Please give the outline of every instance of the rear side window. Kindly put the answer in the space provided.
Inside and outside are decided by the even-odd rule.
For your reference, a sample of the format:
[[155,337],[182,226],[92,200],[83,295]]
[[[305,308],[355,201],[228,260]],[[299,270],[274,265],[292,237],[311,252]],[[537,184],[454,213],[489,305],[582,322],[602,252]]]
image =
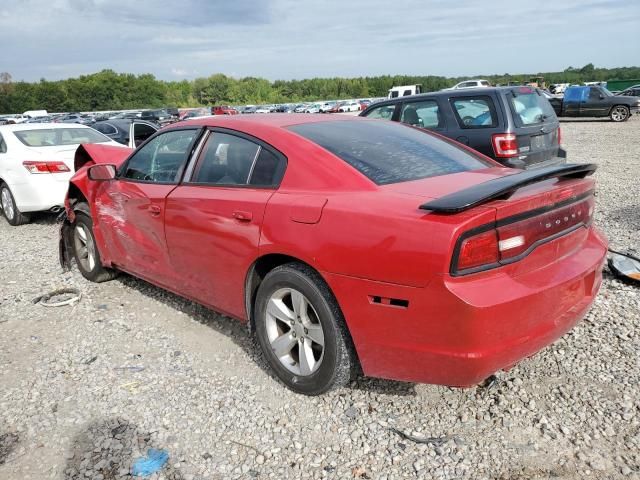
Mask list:
[[26,146],[31,147],[39,147],[97,143],[110,142],[109,138],[91,128],[54,128],[52,129],[40,129],[13,131],[14,135]]
[[386,105],[374,108],[368,112],[365,116],[369,118],[391,120],[395,109],[395,104],[390,105]]
[[6,153],[7,151],[7,146],[5,141],[1,134],[0,135],[0,153]]
[[530,88],[524,87],[520,89],[515,89],[508,95],[510,106],[516,122],[517,126],[523,126],[539,124],[549,120],[556,120],[555,112],[547,99],[537,91]]
[[349,164],[378,185],[388,184],[490,167],[488,162],[446,141],[435,137],[425,132],[394,122],[338,121],[298,124],[287,128],[329,151]]
[[461,128],[470,129],[497,127],[498,123],[495,107],[492,99],[488,96],[478,96],[476,97],[470,97],[454,98],[450,100],[452,106],[457,120]]
[[252,141],[238,136],[220,132],[213,132],[204,146],[192,175],[191,182],[196,183],[231,186],[235,185],[240,186],[252,185],[265,187],[276,186],[280,183],[286,167],[286,160]]
[[400,117],[400,121],[406,124],[428,129],[436,129],[445,127],[443,121],[437,102],[433,100],[425,100],[427,101],[413,102],[407,102],[403,105]]

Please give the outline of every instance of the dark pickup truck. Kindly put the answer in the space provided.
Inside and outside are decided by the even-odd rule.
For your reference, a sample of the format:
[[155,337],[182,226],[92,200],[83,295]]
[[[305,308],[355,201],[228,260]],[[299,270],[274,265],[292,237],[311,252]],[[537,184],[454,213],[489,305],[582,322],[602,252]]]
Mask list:
[[640,113],[640,98],[631,96],[615,96],[605,88],[598,86],[571,86],[566,89],[563,99],[557,98],[549,99],[549,100],[558,117],[608,117],[615,122],[623,122],[629,119],[632,114]]

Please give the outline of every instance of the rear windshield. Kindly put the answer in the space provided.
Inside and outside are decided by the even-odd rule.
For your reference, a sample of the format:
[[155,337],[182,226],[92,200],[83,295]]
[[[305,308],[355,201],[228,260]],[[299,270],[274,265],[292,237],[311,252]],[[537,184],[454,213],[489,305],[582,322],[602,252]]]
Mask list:
[[393,122],[373,121],[332,121],[295,125],[287,128],[319,145],[345,161],[378,185],[388,184],[484,168],[492,165],[480,157],[420,130]]
[[552,121],[556,119],[555,112],[547,99],[535,89],[524,87],[519,89],[515,89],[508,95],[511,109],[516,118],[516,122],[523,126],[543,123],[546,121]]
[[39,147],[71,145],[110,142],[110,139],[104,135],[90,128],[57,128],[53,129],[40,129],[13,131],[14,135],[25,145],[29,147]]

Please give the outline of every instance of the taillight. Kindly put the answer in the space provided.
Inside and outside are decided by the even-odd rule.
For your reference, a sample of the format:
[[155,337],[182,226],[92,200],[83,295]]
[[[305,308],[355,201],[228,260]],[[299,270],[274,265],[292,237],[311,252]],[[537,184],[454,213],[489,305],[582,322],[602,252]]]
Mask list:
[[56,161],[24,161],[23,165],[30,173],[35,174],[56,173],[60,173],[71,172],[64,162]]
[[504,158],[518,156],[518,145],[516,135],[511,133],[506,133],[504,134],[492,134],[492,140],[493,146],[496,157]]
[[498,239],[496,229],[491,230],[468,237],[461,242],[458,254],[457,270],[465,270],[485,265],[493,264],[498,262]]
[[590,192],[588,197],[578,201],[572,201],[569,205],[565,202],[533,211],[523,219],[521,214],[515,219],[505,219],[481,233],[475,234],[463,234],[458,241],[452,264],[451,273],[457,275],[484,270],[513,262],[525,257],[538,246],[568,233],[582,226],[587,226],[591,224],[594,210],[594,197]]
[[557,144],[560,145],[561,145],[562,136],[561,129],[562,128],[558,127],[557,132]]

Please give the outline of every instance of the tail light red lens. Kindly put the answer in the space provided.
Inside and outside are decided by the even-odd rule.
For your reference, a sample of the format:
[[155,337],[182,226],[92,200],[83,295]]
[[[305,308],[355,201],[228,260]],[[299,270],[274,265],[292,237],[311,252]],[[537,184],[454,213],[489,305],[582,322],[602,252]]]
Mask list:
[[457,266],[458,270],[465,270],[485,265],[497,263],[499,259],[498,241],[497,232],[494,228],[490,230],[470,237],[463,240],[459,249]]
[[503,134],[496,134],[492,135],[492,141],[494,150],[496,157],[505,158],[513,157],[518,155],[518,147],[517,138],[515,134],[509,133]]
[[562,138],[562,134],[561,129],[562,128],[558,127],[557,134],[557,141],[558,145],[561,145]]
[[45,162],[41,161],[24,161],[23,165],[30,173],[35,174],[60,173],[71,172],[64,162],[58,161],[49,161]]
[[557,205],[533,211],[523,219],[519,214],[517,219],[505,219],[490,229],[474,235],[463,234],[458,241],[452,264],[451,274],[457,275],[479,271],[514,262],[523,258],[540,245],[570,232],[581,226],[591,225],[595,202],[592,194],[585,198],[566,204]]

